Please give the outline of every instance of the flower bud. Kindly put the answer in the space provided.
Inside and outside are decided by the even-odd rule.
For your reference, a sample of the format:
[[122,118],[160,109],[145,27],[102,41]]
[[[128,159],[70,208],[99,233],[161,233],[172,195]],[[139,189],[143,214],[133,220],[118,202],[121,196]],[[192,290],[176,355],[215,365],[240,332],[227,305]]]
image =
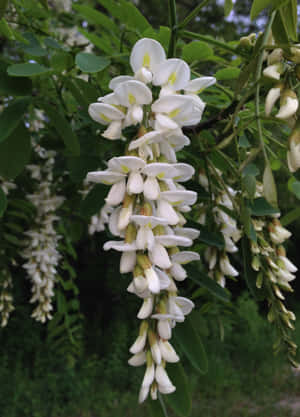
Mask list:
[[296,172],[300,167],[300,122],[297,122],[297,123],[289,139],[289,149],[287,153],[287,159],[288,165],[290,172]]
[[277,63],[266,67],[263,71],[263,75],[266,77],[276,80],[279,80],[282,73],[283,73],[284,69],[284,65],[281,63]]
[[275,64],[282,61],[283,59],[283,50],[280,48],[276,48],[268,55],[268,59],[267,60],[268,66]]
[[132,223],[130,223],[127,227],[125,233],[125,242],[130,244],[130,243],[134,242],[136,238],[137,232],[135,225]]
[[300,63],[300,46],[298,43],[290,48],[291,55],[292,55],[290,59],[295,63]]
[[299,104],[297,96],[292,90],[285,90],[282,95],[281,97],[280,104],[280,109],[276,116],[275,117],[283,120],[288,119],[293,116],[296,112],[298,108]]
[[269,116],[271,113],[273,107],[276,102],[279,98],[283,87],[281,84],[279,84],[273,88],[270,89],[267,95],[265,103],[265,112],[266,116]]

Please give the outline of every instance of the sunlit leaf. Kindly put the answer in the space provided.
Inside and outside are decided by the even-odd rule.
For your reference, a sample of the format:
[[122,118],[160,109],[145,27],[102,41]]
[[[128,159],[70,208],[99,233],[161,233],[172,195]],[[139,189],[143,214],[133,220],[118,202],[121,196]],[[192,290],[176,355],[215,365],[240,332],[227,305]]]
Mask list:
[[205,42],[197,41],[193,41],[188,44],[184,45],[183,50],[183,58],[186,62],[190,63],[194,61],[199,61],[208,59],[209,57],[213,55],[213,51],[212,48],[208,46]]

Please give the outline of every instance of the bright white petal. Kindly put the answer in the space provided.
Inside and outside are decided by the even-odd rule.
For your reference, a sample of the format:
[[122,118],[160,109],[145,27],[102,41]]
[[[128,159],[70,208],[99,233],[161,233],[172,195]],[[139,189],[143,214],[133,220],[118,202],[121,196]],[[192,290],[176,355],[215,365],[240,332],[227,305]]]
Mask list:
[[93,103],[89,105],[88,111],[91,118],[95,121],[104,125],[109,125],[112,121],[117,120],[122,120],[124,117],[124,113],[115,107],[111,105],[102,103]]
[[147,38],[143,38],[138,41],[134,46],[131,53],[130,60],[130,64],[134,73],[135,73],[143,67],[148,68],[152,72],[154,72],[158,65],[165,61],[166,57],[165,52],[163,48],[160,43],[152,39]]
[[124,107],[129,107],[136,104],[140,105],[149,104],[152,102],[152,93],[150,89],[143,83],[139,81],[135,80],[132,80],[119,84],[115,91],[115,94],[119,101],[121,105],[126,106]]

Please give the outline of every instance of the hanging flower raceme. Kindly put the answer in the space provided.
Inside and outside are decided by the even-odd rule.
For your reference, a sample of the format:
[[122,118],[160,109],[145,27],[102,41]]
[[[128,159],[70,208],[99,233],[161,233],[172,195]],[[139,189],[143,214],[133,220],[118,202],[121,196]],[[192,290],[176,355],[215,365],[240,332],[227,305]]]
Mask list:
[[[252,268],[258,273],[257,277],[256,286],[265,290],[268,298],[269,310],[268,318],[270,322],[276,321],[280,328],[283,328],[285,332],[285,341],[288,345],[289,357],[292,362],[296,350],[295,345],[289,338],[284,328],[294,329],[292,322],[296,319],[292,311],[287,310],[283,303],[285,298],[283,292],[292,292],[293,290],[290,284],[296,277],[297,267],[287,258],[285,249],[283,245],[286,240],[290,238],[291,234],[280,222],[278,214],[271,216],[266,216],[252,219],[257,238],[256,242],[251,241],[252,263]],[[261,197],[260,188],[258,184],[256,196]]]
[[65,199],[60,196],[55,196],[52,191],[53,171],[55,152],[46,150],[40,147],[36,147],[36,151],[42,160],[42,165],[28,165],[27,168],[30,172],[32,178],[38,181],[37,189],[31,194],[27,196],[28,200],[35,206],[37,213],[35,223],[32,229],[26,232],[27,237],[26,246],[22,253],[27,262],[22,266],[27,272],[32,284],[32,296],[30,300],[31,303],[38,303],[32,314],[35,319],[42,322],[52,318],[52,299],[54,295],[54,287],[56,279],[57,267],[60,257],[57,247],[60,238],[55,229],[55,224],[59,218],[55,212]]
[[183,213],[188,212],[197,199],[196,193],[185,188],[183,184],[194,176],[194,170],[190,165],[177,162],[176,152],[191,142],[182,132],[182,127],[199,123],[206,104],[197,95],[216,81],[212,76],[190,80],[190,67],[181,59],[166,59],[164,49],[157,41],[146,38],[136,42],[129,59],[134,76],[119,76],[111,80],[109,86],[114,91],[89,106],[89,114],[95,121],[108,126],[102,136],[108,139],[125,139],[123,129],[129,126],[138,125],[138,135],[128,141],[126,155],[112,158],[107,162],[107,169],[88,173],[87,181],[110,185],[103,209],[101,228],[107,223],[110,233],[120,239],[105,242],[104,250],[115,250],[121,252],[120,273],[132,273],[132,279],[127,290],[141,299],[141,305],[137,315],[141,322],[139,334],[130,351],[133,355],[128,364],[134,366],[147,365],[138,400],[142,403],[150,393],[153,399],[157,399],[157,392],[168,394],[176,389],[165,370],[167,362],[177,362],[179,358],[170,342],[172,331],[177,322],[183,322],[194,306],[193,302],[178,295],[177,282],[185,279],[188,275],[182,265],[200,258],[198,253],[179,248],[188,248],[199,234],[197,230],[183,227],[186,222]]
[[[211,198],[214,205],[210,218],[214,221],[216,230],[217,230],[224,236],[224,249],[220,249],[215,246],[209,246],[204,253],[204,259],[207,264],[209,271],[209,275],[223,287],[226,285],[226,277],[235,277],[239,275],[238,271],[234,268],[229,259],[229,255],[238,251],[236,244],[239,240],[241,236],[241,230],[238,228],[236,220],[229,216],[230,215],[221,208],[224,207],[230,211],[234,209],[232,201],[235,197],[236,193],[229,185],[226,190],[221,192],[212,194]],[[203,225],[205,225],[207,220],[207,211],[211,209],[202,204],[201,203],[198,222]],[[205,172],[201,170],[199,174],[199,182],[207,192],[209,189],[209,181]]]

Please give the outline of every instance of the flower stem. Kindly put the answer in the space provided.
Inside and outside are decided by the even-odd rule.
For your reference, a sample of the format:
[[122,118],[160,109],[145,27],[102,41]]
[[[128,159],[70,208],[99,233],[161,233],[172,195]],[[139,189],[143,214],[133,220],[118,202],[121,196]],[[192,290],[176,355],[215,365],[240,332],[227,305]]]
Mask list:
[[199,12],[210,0],[204,0],[187,16],[186,16],[182,23],[181,22],[178,26],[179,29],[183,29],[187,24],[197,16]]
[[168,414],[163,398],[161,394],[159,393],[161,392],[158,392],[158,396],[162,410],[165,417],[169,417]]
[[260,103],[260,83],[259,81],[261,77],[262,68],[263,62],[264,50],[264,46],[266,45],[276,13],[276,11],[273,11],[270,17],[268,24],[264,33],[262,41],[260,55],[259,53],[255,77],[256,88],[255,95],[255,112],[257,123],[257,129],[260,142],[264,157],[266,163],[268,163],[268,158],[263,138],[262,131],[262,127],[260,117],[259,107]]
[[174,57],[176,53],[177,33],[177,23],[176,4],[176,0],[169,0],[169,22],[171,30],[171,35],[169,45],[168,54],[168,58]]

